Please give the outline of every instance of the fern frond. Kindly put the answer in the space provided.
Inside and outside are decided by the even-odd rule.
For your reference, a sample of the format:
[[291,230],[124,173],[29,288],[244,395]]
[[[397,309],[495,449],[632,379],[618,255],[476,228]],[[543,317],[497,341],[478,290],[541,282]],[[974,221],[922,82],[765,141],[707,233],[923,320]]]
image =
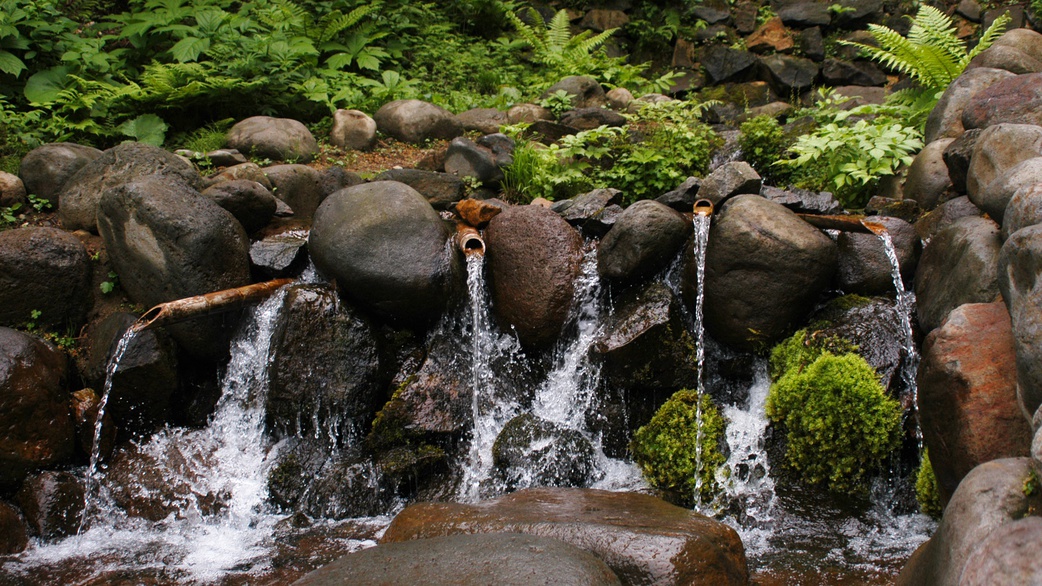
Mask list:
[[977,45],[974,49],[970,51],[966,59],[967,63],[975,57],[981,52],[988,48],[1006,31],[1006,27],[1012,20],[1009,12],[1006,12],[995,20],[981,36]]
[[562,9],[555,14],[548,24],[546,35],[546,43],[549,48],[560,51],[565,49],[572,38],[569,18],[566,10]]
[[325,43],[330,41],[343,31],[355,25],[362,19],[379,7],[379,2],[373,2],[356,8],[347,14],[343,14],[340,10],[335,10],[324,17],[318,23],[321,31],[317,40],[319,44]]

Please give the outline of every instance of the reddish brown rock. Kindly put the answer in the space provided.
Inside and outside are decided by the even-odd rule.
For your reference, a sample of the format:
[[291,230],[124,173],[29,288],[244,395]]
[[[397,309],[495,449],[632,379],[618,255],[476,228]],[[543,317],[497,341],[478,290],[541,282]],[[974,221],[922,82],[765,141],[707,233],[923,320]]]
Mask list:
[[16,508],[6,502],[0,501],[0,555],[19,553],[25,549],[28,543],[26,528]]
[[484,200],[468,199],[461,200],[456,206],[456,212],[462,219],[467,224],[481,229],[487,226],[491,220],[505,209],[502,204],[497,205]]
[[84,505],[84,488],[80,479],[68,472],[44,471],[28,477],[15,497],[25,516],[31,533],[45,539],[57,538],[75,534],[79,528]]
[[746,39],[746,46],[748,50],[755,53],[769,52],[791,52],[795,44],[791,34],[778,17],[766,21]]
[[1001,123],[1029,124],[1036,125],[1042,124],[1042,73],[1029,73],[1000,80],[975,94],[966,106],[962,115],[962,123],[966,129],[986,127]]
[[727,526],[687,509],[674,506],[652,496],[634,493],[616,493],[598,490],[541,488],[526,490],[472,505],[449,503],[422,503],[408,507],[396,517],[383,536],[381,544],[449,535],[514,532],[554,538],[590,551],[606,562],[625,584],[658,584],[713,585],[748,584],[748,574],[743,546],[736,532]]
[[985,304],[966,304],[952,311],[942,326],[930,333],[923,344],[923,358],[918,377],[920,414],[924,438],[928,447],[943,501],[947,502],[963,477],[978,464],[1000,458],[1028,455],[1032,438],[1030,426],[1022,414],[1016,399],[1016,371],[1014,342],[1009,315],[1003,302]]

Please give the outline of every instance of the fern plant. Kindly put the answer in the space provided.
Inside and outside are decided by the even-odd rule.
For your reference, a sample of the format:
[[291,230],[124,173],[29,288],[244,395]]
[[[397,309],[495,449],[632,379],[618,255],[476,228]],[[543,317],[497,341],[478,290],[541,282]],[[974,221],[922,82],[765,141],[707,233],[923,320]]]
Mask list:
[[529,8],[529,18],[536,24],[528,25],[515,13],[511,13],[508,18],[517,31],[522,43],[532,48],[530,58],[533,62],[546,66],[557,75],[593,75],[600,69],[596,53],[617,29],[609,29],[595,35],[589,29],[572,36],[566,9],[558,11],[544,27],[542,18],[536,10]]

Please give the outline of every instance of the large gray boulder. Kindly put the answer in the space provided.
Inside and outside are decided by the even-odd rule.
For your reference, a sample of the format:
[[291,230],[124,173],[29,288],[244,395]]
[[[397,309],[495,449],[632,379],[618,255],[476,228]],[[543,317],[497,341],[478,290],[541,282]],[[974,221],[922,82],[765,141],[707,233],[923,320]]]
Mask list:
[[983,130],[974,144],[966,179],[966,192],[971,196],[971,200],[994,180],[1019,163],[1042,155],[1042,127],[1026,124],[997,124]]
[[999,223],[1003,223],[1006,207],[1016,191],[1022,188],[1030,188],[1042,183],[1042,157],[1035,157],[1023,161],[1007,169],[999,175],[975,194],[970,196],[971,201]]
[[976,93],[965,106],[962,117],[963,126],[967,129],[976,128],[984,128],[1003,123],[1042,125],[1042,73],[1028,73],[1002,79]]
[[451,577],[452,583],[461,586],[479,586],[493,584],[504,586],[528,586],[534,584],[553,584],[561,586],[605,586],[620,585],[619,580],[607,565],[592,553],[557,539],[512,533],[483,535],[454,535],[386,544],[352,553],[314,571],[295,582],[293,586],[379,586],[387,584],[441,584]]
[[99,203],[104,192],[110,189],[143,177],[159,179],[171,185],[178,184],[194,189],[202,188],[202,179],[194,168],[180,157],[154,146],[134,142],[121,144],[105,151],[102,155],[83,166],[67,180],[59,196],[59,219],[66,230],[80,229],[97,232],[97,216]]
[[699,199],[708,199],[715,205],[719,205],[726,199],[736,195],[745,194],[759,194],[763,182],[761,177],[746,161],[735,161],[723,164],[712,172],[702,180],[697,193]]
[[433,104],[418,100],[397,100],[385,104],[373,115],[378,129],[388,135],[403,142],[418,144],[430,139],[440,139],[449,140],[462,134],[463,130],[462,125],[451,112]]
[[[0,324],[15,327],[30,322],[43,326],[67,325],[76,330],[84,323],[93,298],[91,290],[91,268],[88,254],[82,242],[70,233],[55,228],[37,227],[24,227],[0,232]],[[32,318],[33,311],[39,311],[39,317]]]
[[605,561],[624,583],[675,585],[687,584],[744,585],[749,581],[743,545],[736,532],[725,525],[693,511],[674,506],[649,495],[584,489],[542,488],[521,491],[477,504],[423,503],[410,506],[397,515],[380,540],[382,544],[449,535],[515,532],[558,539],[586,549]]
[[927,118],[924,135],[924,140],[929,144],[941,138],[955,138],[964,132],[962,117],[963,111],[974,95],[996,82],[1014,76],[1009,71],[984,67],[975,69],[968,69],[948,86]]
[[317,141],[305,125],[296,120],[266,116],[253,116],[237,123],[229,130],[226,140],[228,146],[248,155],[280,161],[288,161],[298,163],[309,163],[319,152]]
[[919,409],[923,436],[937,481],[942,503],[946,503],[964,476],[979,464],[999,458],[1028,456],[1032,436],[1031,427],[1022,413],[1016,397],[1016,369],[1014,343],[1008,311],[1001,302],[984,304],[965,304],[951,312],[942,326],[932,331],[923,343],[922,360],[917,377]]
[[337,109],[333,116],[333,123],[330,135],[330,142],[339,147],[350,150],[370,150],[376,143],[377,124],[373,119],[361,111],[353,110]]
[[939,232],[960,218],[970,216],[981,216],[983,212],[971,202],[967,196],[961,196],[947,201],[928,213],[922,216],[915,224],[916,233],[924,243],[929,241]]
[[59,202],[59,194],[68,179],[85,165],[101,156],[103,151],[88,146],[63,142],[43,145],[32,150],[22,158],[19,166],[18,175],[22,180],[28,193],[47,200],[56,206]]
[[212,200],[233,215],[239,222],[247,233],[251,234],[266,226],[274,216],[278,208],[276,199],[269,190],[256,181],[241,179],[218,182],[206,189],[201,193]]
[[535,347],[547,347],[558,338],[571,308],[582,255],[582,241],[577,231],[553,211],[537,206],[514,206],[495,216],[486,230],[487,262],[494,313],[501,324],[507,328],[514,327],[523,345]]
[[[838,279],[840,287],[844,292],[871,295],[894,292],[893,269],[882,240],[877,235],[849,232],[841,232],[836,240],[839,254]],[[885,216],[872,217],[872,222],[883,225],[889,235],[896,254],[902,280],[910,285],[915,272],[920,251],[920,240],[912,225],[898,218]]]
[[605,278],[625,282],[631,282],[653,275],[668,266],[676,256],[677,252],[689,238],[692,232],[692,225],[682,214],[664,204],[651,200],[641,200],[625,209],[601,241],[597,251],[598,273]]
[[324,431],[332,429],[348,430],[362,425],[381,400],[379,380],[379,358],[371,326],[360,313],[345,303],[340,303],[334,290],[325,285],[295,285],[286,292],[279,319],[271,339],[272,357],[269,372],[269,388],[266,409],[268,426],[281,436],[322,437],[321,443],[325,445]]
[[309,239],[309,248],[316,266],[325,274],[335,279],[342,292],[365,307],[384,316],[408,322],[426,320],[439,315],[458,286],[462,273],[458,255],[446,245],[452,232],[423,196],[407,185],[391,181],[380,181],[346,188],[327,197],[316,211]]
[[268,167],[263,169],[273,187],[273,193],[281,200],[290,206],[294,213],[294,218],[306,221],[310,220],[326,195],[322,185],[322,179],[320,173],[312,167],[300,164],[287,164]]
[[60,464],[72,457],[74,448],[74,428],[69,406],[70,396],[66,387],[67,361],[63,355],[38,339],[12,329],[0,327],[0,493],[8,493],[16,489],[29,472],[35,469]]
[[[837,266],[836,245],[831,239],[784,207],[756,195],[741,195],[728,200],[715,216],[710,233],[705,265],[705,321],[707,332],[717,340],[736,347],[751,350],[776,341],[800,324],[813,307],[821,293],[830,285]],[[685,271],[685,301],[691,306],[694,301],[694,262],[688,262]]]
[[995,68],[1005,70],[1017,74],[1042,72],[1042,35],[1035,31],[1027,28],[1012,28],[999,37],[990,47],[975,57],[967,66],[967,70],[971,71],[975,68]]
[[958,585],[964,569],[972,565],[975,551],[993,532],[1042,509],[1042,493],[1036,489],[1032,495],[1025,494],[1025,487],[1033,474],[1037,474],[1030,458],[1009,458],[987,462],[973,469],[963,480],[945,509],[943,517],[934,535],[914,552],[897,578],[897,586],[917,586],[927,584],[942,586]]
[[998,258],[1001,245],[998,226],[990,219],[971,216],[958,219],[937,234],[925,248],[919,262],[915,278],[915,289],[919,322],[923,332],[928,332],[940,326],[947,315],[958,306],[968,303],[990,303],[998,297]]
[[998,262],[998,284],[1010,313],[1016,347],[1018,390],[1019,396],[1026,413],[1034,413],[1042,402],[1042,277],[1042,225],[1034,225],[1011,234],[1002,247]]
[[[98,227],[122,286],[132,300],[147,307],[172,300],[250,284],[249,241],[242,227],[232,214],[183,183],[168,181],[161,177],[144,177],[106,190],[102,196],[98,213]],[[218,316],[169,326],[168,330],[186,351],[200,358],[216,358],[226,354],[229,333]]]

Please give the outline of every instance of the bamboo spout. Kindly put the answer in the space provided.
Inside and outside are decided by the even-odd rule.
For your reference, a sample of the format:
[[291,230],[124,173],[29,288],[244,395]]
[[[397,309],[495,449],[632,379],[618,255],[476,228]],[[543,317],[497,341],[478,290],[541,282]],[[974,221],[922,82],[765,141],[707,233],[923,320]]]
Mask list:
[[138,331],[170,324],[189,319],[233,310],[247,303],[268,297],[283,286],[293,282],[293,279],[277,279],[274,280],[172,301],[156,305],[147,311],[131,325],[131,329]]
[[696,216],[703,216],[707,217],[712,215],[714,212],[714,204],[709,199],[699,199],[693,203],[693,211]]
[[845,232],[870,233],[878,235],[880,231],[885,232],[885,226],[879,223],[867,220],[865,216],[853,215],[831,215],[797,214],[801,219],[822,230],[837,230]]
[[457,248],[463,253],[468,256],[473,255],[483,256],[485,252],[485,243],[478,230],[474,227],[463,224],[459,224],[454,238]]

